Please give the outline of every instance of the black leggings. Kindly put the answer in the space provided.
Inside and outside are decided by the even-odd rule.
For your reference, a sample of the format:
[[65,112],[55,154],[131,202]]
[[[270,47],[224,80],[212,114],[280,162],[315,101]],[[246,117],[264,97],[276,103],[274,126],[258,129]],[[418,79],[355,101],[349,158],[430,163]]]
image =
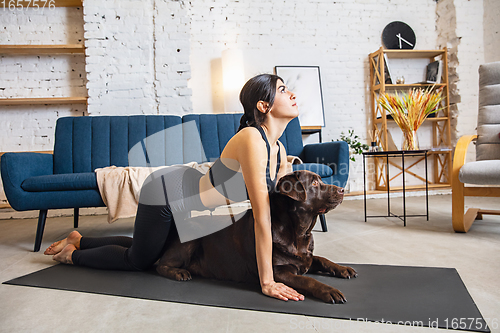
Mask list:
[[173,220],[171,211],[168,205],[162,206],[152,206],[139,203],[134,228],[133,238],[122,236],[93,238],[91,237],[81,237],[80,250],[74,251],[72,255],[72,260],[75,265],[86,266],[91,268],[121,270],[144,270],[150,267],[158,260],[165,245]]
[[193,210],[203,211],[207,208],[202,204],[199,193],[199,180],[203,175],[199,172],[192,168],[181,166],[176,166],[159,170],[150,175],[142,187],[134,227],[133,238],[121,236],[115,237],[101,237],[97,238],[81,237],[80,250],[74,251],[72,255],[72,260],[75,265],[85,266],[93,268],[121,270],[144,270],[149,268],[159,259],[166,244],[167,237],[174,221],[174,211],[181,224],[184,216],[188,217],[188,213]]

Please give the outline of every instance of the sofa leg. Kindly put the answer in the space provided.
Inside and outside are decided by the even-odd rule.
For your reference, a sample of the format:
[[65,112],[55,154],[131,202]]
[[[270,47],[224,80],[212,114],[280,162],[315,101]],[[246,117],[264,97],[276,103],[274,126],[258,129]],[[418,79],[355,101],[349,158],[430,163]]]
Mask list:
[[79,216],[79,208],[74,208],[74,228],[78,228]]
[[47,210],[40,210],[39,214],[37,230],[36,235],[34,248],[34,252],[38,252],[40,249],[42,241],[47,214]]
[[319,216],[321,224],[322,230],[323,232],[327,232],[328,231],[326,223],[326,219],[324,214],[320,214]]

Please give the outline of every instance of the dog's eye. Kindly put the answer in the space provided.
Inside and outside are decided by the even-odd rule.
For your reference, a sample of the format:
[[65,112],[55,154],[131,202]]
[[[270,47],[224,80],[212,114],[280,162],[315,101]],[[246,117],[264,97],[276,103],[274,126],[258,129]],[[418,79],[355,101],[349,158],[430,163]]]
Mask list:
[[313,180],[312,185],[313,186],[318,186],[319,184],[320,183],[316,180]]

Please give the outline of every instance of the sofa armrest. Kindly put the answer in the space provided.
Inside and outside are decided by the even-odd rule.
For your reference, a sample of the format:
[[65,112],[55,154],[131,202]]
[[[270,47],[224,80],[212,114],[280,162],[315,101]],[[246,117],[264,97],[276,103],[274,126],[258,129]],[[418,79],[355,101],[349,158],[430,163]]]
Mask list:
[[465,163],[468,147],[471,142],[477,139],[477,135],[465,135],[460,138],[457,143],[455,150],[453,159],[452,176],[452,188],[460,185],[459,174],[460,170]]
[[49,175],[53,174],[53,154],[22,152],[20,153],[6,153],[1,156],[0,161],[0,169],[4,191],[11,206],[16,210],[16,200],[20,195],[20,193],[25,192],[20,188],[23,181],[31,177],[45,175]]
[[334,164],[338,168],[343,163],[349,164],[349,147],[347,143],[343,141],[336,141],[330,142],[304,145],[303,155],[303,159],[304,163],[316,163],[329,165]]
[[349,175],[349,147],[347,143],[343,141],[336,141],[334,142],[330,142],[306,145],[303,150],[302,157],[304,163],[313,163],[324,164],[330,167],[333,171],[333,175],[330,181],[332,181],[338,186],[344,187]]

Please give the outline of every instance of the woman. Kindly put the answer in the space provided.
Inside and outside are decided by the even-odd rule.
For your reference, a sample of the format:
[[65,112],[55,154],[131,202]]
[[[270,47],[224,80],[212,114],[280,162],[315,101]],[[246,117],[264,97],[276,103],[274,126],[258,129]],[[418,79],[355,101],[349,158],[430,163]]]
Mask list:
[[[278,181],[287,171],[286,151],[282,144],[278,141],[290,120],[298,116],[298,110],[294,94],[288,90],[280,77],[268,74],[263,74],[250,79],[241,90],[240,97],[244,110],[237,133],[227,144],[220,156],[206,175],[180,167],[166,177],[161,178],[163,185],[177,182],[175,188],[182,188],[174,206],[170,192],[166,205],[147,205],[148,190],[142,189],[135,222],[133,238],[125,237],[106,237],[98,238],[82,237],[77,231],[73,231],[67,238],[53,244],[44,253],[48,255],[54,255],[53,259],[62,263],[108,269],[137,270],[147,269],[155,263],[162,253],[175,212],[179,211],[208,209],[247,198],[227,198],[227,192],[222,191],[218,179],[223,179],[228,173],[233,177],[242,177],[252,207],[255,223],[256,256],[262,293],[283,300],[303,300],[304,296],[288,286],[274,281],[272,266],[272,243],[269,196]],[[192,193],[197,191],[197,195],[185,195],[186,191]]]

